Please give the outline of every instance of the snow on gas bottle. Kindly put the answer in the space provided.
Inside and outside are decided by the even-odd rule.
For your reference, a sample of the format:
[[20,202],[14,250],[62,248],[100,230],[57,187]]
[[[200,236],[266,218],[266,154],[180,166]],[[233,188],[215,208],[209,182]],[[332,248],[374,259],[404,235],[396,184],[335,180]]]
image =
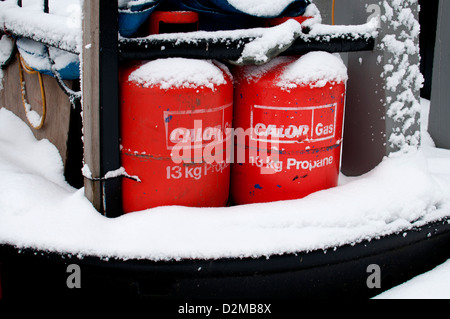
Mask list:
[[151,61],[139,62],[122,68],[120,77],[121,121],[121,155],[122,165],[128,173],[138,176],[141,182],[124,178],[122,186],[123,208],[126,213],[164,205],[179,205],[197,207],[217,207],[226,205],[229,195],[230,165],[226,158],[226,131],[232,126],[233,104],[233,88],[232,79],[227,67],[215,61],[198,60],[179,58],[170,58]]
[[242,204],[297,199],[317,191],[337,186],[340,163],[340,155],[347,74],[347,70],[339,56],[323,52],[313,52],[300,57],[279,57],[262,66],[250,66],[240,67],[233,70],[235,79],[234,106],[234,128],[242,128],[241,132],[245,132],[245,138],[237,139],[231,177],[231,203]]

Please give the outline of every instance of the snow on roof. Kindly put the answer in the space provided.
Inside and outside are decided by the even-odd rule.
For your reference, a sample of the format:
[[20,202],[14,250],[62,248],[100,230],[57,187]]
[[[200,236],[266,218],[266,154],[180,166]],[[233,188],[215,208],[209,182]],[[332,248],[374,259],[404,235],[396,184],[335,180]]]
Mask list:
[[137,258],[152,260],[177,260],[191,258],[203,259],[257,257],[324,249],[324,250],[396,233],[437,220],[450,214],[450,151],[427,147],[410,154],[386,159],[372,171],[362,176],[350,178],[342,176],[338,187],[318,192],[302,199],[297,200],[219,208],[162,207],[131,213],[111,220],[98,213],[84,195],[84,190],[71,188],[64,180],[62,160],[54,146],[47,140],[37,141],[26,124],[3,107],[0,111],[0,169],[2,177],[0,183],[0,243],[13,245],[20,248],[32,248],[83,256],[115,257],[124,259]]

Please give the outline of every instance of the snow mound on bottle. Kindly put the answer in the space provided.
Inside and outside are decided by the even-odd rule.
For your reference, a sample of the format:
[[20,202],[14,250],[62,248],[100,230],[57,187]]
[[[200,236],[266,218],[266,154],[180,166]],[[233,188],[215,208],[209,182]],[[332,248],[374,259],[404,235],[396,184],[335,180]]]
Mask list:
[[263,17],[277,16],[281,14],[288,6],[292,4],[296,0],[281,0],[277,1],[267,0],[249,0],[245,1],[239,0],[228,0],[228,4],[229,3],[238,10],[245,13],[256,16]]
[[348,78],[347,69],[339,55],[320,51],[318,52],[312,52],[304,55],[294,62],[288,65],[280,77],[280,81],[276,84],[285,89],[292,89],[301,86],[309,85],[313,87],[324,87],[329,82],[345,82]]
[[222,69],[212,61],[208,60],[200,60],[181,58],[169,58],[165,59],[159,59],[146,63],[130,74],[128,80],[144,87],[158,86],[162,89],[166,90],[172,88],[191,88],[206,87],[215,90],[215,87],[227,83]]

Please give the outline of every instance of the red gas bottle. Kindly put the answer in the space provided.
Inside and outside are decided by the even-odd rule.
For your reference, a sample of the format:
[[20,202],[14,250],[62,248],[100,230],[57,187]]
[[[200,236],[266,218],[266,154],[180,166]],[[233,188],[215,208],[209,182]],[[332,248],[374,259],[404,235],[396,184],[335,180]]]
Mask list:
[[154,11],[150,16],[146,23],[147,23],[146,29],[148,34],[158,34],[163,33],[182,32],[197,31],[199,24],[199,15],[197,12],[189,11]]
[[226,129],[232,126],[233,88],[231,75],[225,66],[217,62],[177,58],[170,58],[152,61],[140,62],[123,68],[120,73],[121,122],[121,155],[122,165],[129,175],[138,176],[140,183],[130,179],[123,179],[122,191],[123,197],[123,209],[125,213],[166,205],[178,205],[198,207],[211,207],[226,206],[229,195],[230,164],[226,159]]
[[[299,58],[289,57],[279,57],[262,66],[250,66],[238,68],[235,72],[234,126],[237,137],[235,145],[235,155],[231,178],[231,203],[242,204],[297,199],[317,191],[337,186],[340,164],[340,158],[347,71],[340,57],[324,52],[313,52]],[[245,138],[238,137],[244,131]]]

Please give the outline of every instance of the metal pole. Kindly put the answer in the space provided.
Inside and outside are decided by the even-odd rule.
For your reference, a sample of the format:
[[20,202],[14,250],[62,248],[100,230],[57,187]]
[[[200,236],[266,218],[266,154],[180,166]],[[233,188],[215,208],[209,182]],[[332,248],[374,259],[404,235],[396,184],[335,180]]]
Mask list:
[[[118,65],[119,61],[118,48],[118,1],[100,0],[99,51],[100,56],[99,60],[100,110],[100,168],[101,176],[105,176],[110,171],[118,170],[121,167],[119,142],[120,136],[118,81]],[[113,178],[102,181],[103,210],[106,216],[111,217],[116,217],[122,215],[121,186],[121,178]]]

